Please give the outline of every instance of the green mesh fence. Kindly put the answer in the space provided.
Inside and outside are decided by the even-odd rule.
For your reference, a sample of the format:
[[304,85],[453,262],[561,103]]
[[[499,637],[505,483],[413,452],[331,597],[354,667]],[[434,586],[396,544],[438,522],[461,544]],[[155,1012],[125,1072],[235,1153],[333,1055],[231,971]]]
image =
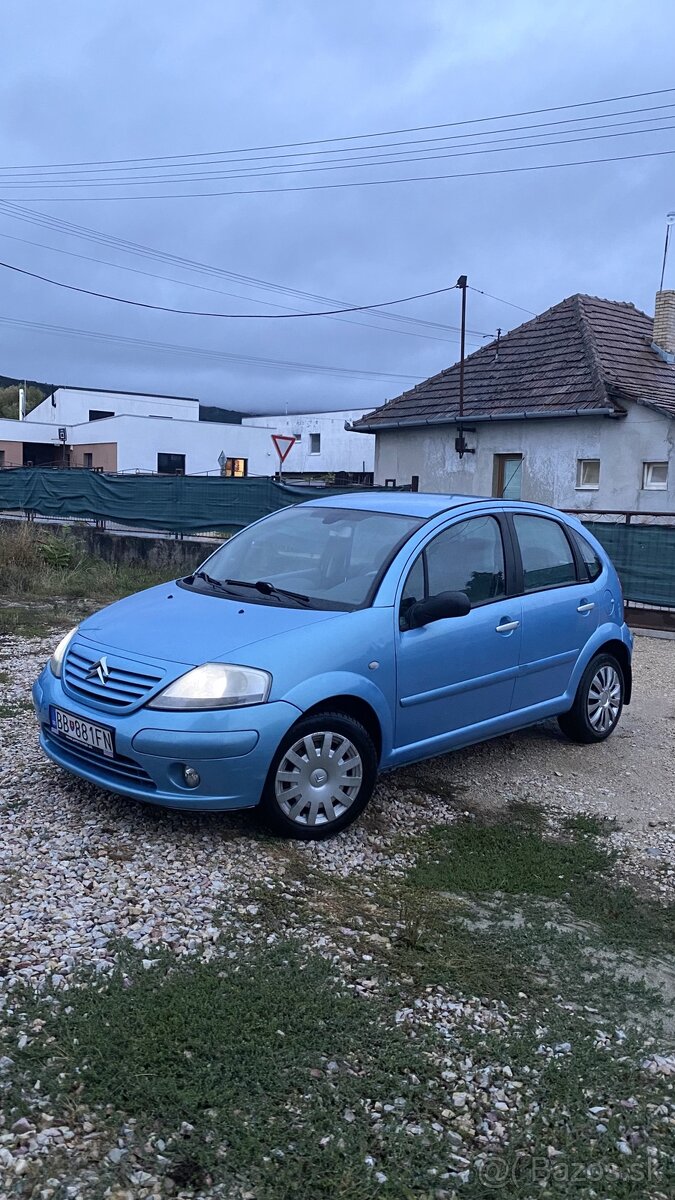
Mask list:
[[625,599],[632,602],[643,603],[675,608],[675,525],[617,524],[597,521],[584,523],[610,555],[620,577]]
[[337,494],[349,489],[294,487],[263,478],[237,480],[219,477],[110,475],[86,471],[57,471],[28,468],[0,471],[0,511],[27,511],[45,516],[95,519],[142,528],[188,534],[209,531],[228,532],[244,526],[280,508],[322,495]]
[[[189,534],[207,531],[230,532],[278,509],[313,497],[343,493],[350,489],[292,486],[261,478],[237,480],[218,477],[109,475],[86,471],[58,471],[29,468],[0,471],[0,511],[25,511],[52,517],[93,519],[155,530]],[[675,525],[648,525],[592,521],[587,526],[609,553],[619,573],[626,600],[675,608]]]

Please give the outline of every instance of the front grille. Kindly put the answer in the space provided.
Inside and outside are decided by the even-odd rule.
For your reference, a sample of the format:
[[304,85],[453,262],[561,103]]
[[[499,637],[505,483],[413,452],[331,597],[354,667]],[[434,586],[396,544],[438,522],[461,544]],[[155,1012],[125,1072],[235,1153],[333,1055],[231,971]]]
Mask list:
[[71,760],[76,769],[78,764],[93,768],[102,775],[108,777],[112,780],[131,782],[148,790],[156,790],[156,784],[142,767],[133,760],[120,756],[111,759],[87,747],[82,746],[61,735],[50,726],[43,725],[43,732],[47,741],[58,748],[60,756]]
[[77,640],[67,651],[63,672],[63,682],[66,691],[79,699],[93,701],[98,705],[117,710],[129,708],[142,702],[163,680],[163,671],[145,664],[136,665],[105,653],[108,676],[104,684],[96,673],[90,676],[90,671],[101,659],[101,654]]

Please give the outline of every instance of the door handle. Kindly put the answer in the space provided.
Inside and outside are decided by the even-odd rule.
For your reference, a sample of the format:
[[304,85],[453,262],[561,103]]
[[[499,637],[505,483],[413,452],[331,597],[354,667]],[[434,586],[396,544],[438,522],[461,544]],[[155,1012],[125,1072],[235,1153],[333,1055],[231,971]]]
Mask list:
[[510,632],[519,627],[520,622],[515,620],[511,621],[506,620],[496,626],[496,631],[500,633],[505,633]]
[[594,609],[596,603],[592,602],[582,602],[577,608],[578,613],[584,613],[589,612]]

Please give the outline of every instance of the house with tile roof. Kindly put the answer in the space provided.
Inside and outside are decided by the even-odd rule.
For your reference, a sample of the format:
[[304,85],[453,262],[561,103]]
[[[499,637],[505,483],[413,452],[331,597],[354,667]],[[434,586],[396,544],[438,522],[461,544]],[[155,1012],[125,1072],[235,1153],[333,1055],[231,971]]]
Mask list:
[[[579,511],[675,512],[675,290],[658,292],[654,319],[630,304],[576,294],[465,358],[463,422],[459,421],[459,363],[428,379],[355,422],[353,429],[376,434],[375,483],[417,484],[420,490],[521,498]],[[458,455],[455,442],[462,427],[469,452]]]

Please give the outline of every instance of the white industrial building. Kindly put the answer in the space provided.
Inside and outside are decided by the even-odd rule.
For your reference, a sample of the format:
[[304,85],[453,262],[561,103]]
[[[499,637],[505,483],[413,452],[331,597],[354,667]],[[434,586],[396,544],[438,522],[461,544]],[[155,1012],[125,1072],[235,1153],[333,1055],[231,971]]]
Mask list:
[[237,423],[200,419],[200,402],[194,398],[64,387],[58,388],[22,420],[0,419],[0,467],[37,466],[67,466],[122,473],[203,474],[243,476],[271,476],[279,470],[279,459],[272,439],[274,434],[296,438],[283,467],[284,477],[322,478],[340,473],[365,482],[374,467],[374,438],[351,432],[345,427],[362,416],[364,410],[293,415],[245,416]]

